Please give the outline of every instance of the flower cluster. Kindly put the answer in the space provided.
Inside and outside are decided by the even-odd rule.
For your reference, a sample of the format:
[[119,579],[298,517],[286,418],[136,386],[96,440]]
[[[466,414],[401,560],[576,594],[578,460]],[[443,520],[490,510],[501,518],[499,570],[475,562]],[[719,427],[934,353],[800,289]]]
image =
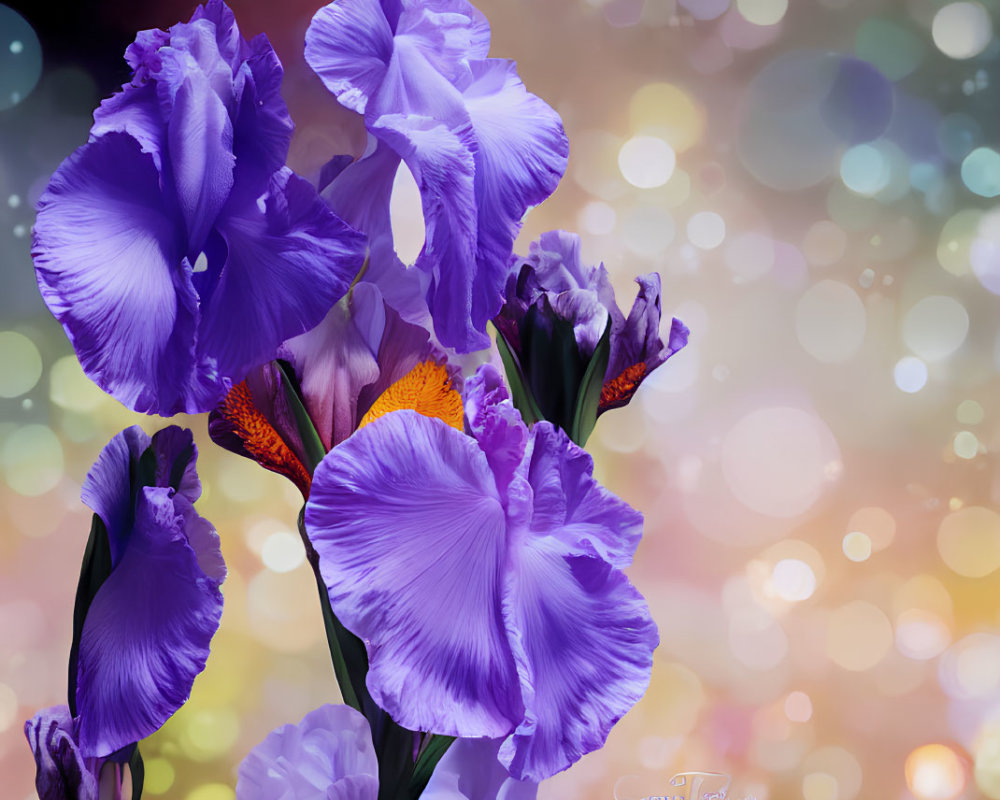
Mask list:
[[[315,187],[284,166],[293,125],[280,94],[281,66],[263,34],[248,43],[222,0],[211,0],[185,23],[140,33],[126,52],[133,79],[97,109],[90,139],[59,167],[39,202],[33,250],[39,287],[93,381],[133,410],[164,415],[209,411],[208,431],[214,442],[294,481],[306,501],[298,524],[317,582],[333,668],[344,705],[326,705],[271,733],[241,764],[236,792],[239,800],[314,798],[465,800],[534,797],[538,783],[602,746],[612,727],[645,693],[658,636],[647,605],[625,575],[641,536],[642,516],[597,483],[584,445],[600,413],[626,405],[644,378],[687,342],[687,329],[675,319],[662,341],[659,276],[640,276],[638,296],[627,318],[617,306],[604,267],[582,267],[577,237],[561,231],[545,234],[524,259],[512,252],[524,212],[552,193],[566,166],[568,144],[558,114],[522,85],[513,62],[488,57],[489,23],[465,0],[338,0],[316,12],[305,38],[305,56],[337,102],[364,118],[370,147],[357,161],[334,152]],[[44,710],[26,724],[41,800],[119,798],[128,772],[136,799],[143,792],[140,743],[186,702],[220,620],[225,569],[216,532],[193,508],[200,494],[192,433],[171,426],[150,437],[136,426],[121,432],[103,450],[83,486],[83,501],[95,512],[77,590],[67,704]],[[395,253],[388,215],[393,179],[404,163],[422,192],[426,244],[411,266]]]

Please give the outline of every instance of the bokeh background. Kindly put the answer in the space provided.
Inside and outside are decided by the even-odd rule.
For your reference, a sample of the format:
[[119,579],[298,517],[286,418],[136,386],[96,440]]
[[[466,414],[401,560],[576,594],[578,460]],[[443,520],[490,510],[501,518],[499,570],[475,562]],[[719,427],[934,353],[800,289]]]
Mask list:
[[[664,277],[663,309],[683,319],[692,330],[690,345],[647,381],[629,408],[602,417],[591,443],[602,481],[646,515],[645,537],[630,575],[649,600],[662,635],[648,695],[613,731],[607,746],[541,787],[541,798],[626,799],[677,793],[669,777],[690,770],[728,773],[730,797],[818,800],[1000,798],[1000,299],[1000,106],[996,0],[480,0],[494,27],[492,55],[517,59],[524,82],[561,112],[572,143],[568,172],[553,198],[529,214],[519,248],[550,227],[579,230],[588,260],[608,265],[623,305],[631,304],[633,275],[655,269]],[[0,7],[0,795],[33,799],[33,764],[20,727],[40,707],[64,701],[73,594],[90,516],[79,500],[80,481],[106,440],[127,424],[162,425],[123,409],[89,383],[36,292],[29,252],[34,204],[57,163],[86,139],[92,108],[128,76],[120,55],[136,30],[186,20],[194,6],[185,0],[89,1]],[[210,444],[204,417],[178,420],[197,431],[205,493],[200,512],[217,524],[229,568],[223,624],[189,704],[144,745],[148,797],[232,800],[236,764],[268,731],[337,696],[309,571],[293,528],[300,501],[290,483]],[[302,37],[317,0],[233,0],[244,33],[267,32],[286,65],[285,95],[298,126],[290,164],[308,177],[333,153],[360,151],[364,132],[326,93],[302,59]],[[402,250],[419,248],[419,212],[403,175],[396,204]]]

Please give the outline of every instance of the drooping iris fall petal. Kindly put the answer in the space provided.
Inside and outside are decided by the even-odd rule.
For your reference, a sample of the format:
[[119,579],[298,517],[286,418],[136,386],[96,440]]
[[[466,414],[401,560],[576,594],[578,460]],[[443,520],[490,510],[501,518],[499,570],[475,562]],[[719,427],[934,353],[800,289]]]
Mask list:
[[88,475],[83,494],[106,527],[111,553],[111,570],[91,601],[81,630],[76,668],[76,709],[79,719],[76,739],[85,757],[105,757],[153,733],[187,700],[195,677],[205,667],[210,641],[219,625],[223,603],[219,588],[226,575],[218,537],[211,525],[197,514],[193,506],[201,492],[194,466],[196,452],[190,432],[171,426],[150,438],[135,426],[120,433],[109,443]]

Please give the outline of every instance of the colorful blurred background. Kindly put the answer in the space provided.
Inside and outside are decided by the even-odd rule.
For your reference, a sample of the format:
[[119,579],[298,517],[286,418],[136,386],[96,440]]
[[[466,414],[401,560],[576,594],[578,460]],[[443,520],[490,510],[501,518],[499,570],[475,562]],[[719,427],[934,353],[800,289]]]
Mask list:
[[[623,305],[631,303],[633,275],[655,269],[663,275],[665,308],[692,328],[690,345],[647,381],[629,408],[603,417],[590,441],[603,482],[646,514],[645,537],[630,575],[649,600],[662,635],[648,695],[612,732],[608,745],[541,787],[540,797],[618,800],[682,793],[669,777],[687,771],[727,773],[731,798],[826,800],[1000,798],[1000,227],[1000,41],[1000,0],[480,0],[495,29],[491,55],[517,59],[524,82],[561,112],[572,142],[569,169],[555,196],[528,216],[519,249],[550,227],[579,230],[588,260],[608,265]],[[31,3],[0,10],[0,795],[33,799],[33,762],[20,727],[40,707],[64,701],[74,587],[90,519],[78,496],[82,478],[106,440],[127,424],[162,425],[124,410],[84,379],[65,336],[37,295],[29,253],[34,204],[57,163],[86,139],[92,108],[128,76],[121,54],[136,30],[187,20],[194,3],[178,0]],[[232,800],[237,763],[269,731],[336,697],[311,576],[293,526],[300,502],[292,485],[209,443],[204,417],[179,420],[197,431],[206,493],[200,509],[218,527],[229,568],[223,624],[189,703],[145,747],[148,797]],[[302,61],[302,37],[317,0],[233,0],[244,33],[267,32],[286,65],[285,95],[298,126],[290,165],[311,177],[332,154],[362,149],[362,128],[336,105]],[[401,249],[412,254],[421,245],[419,212],[403,175],[395,205]]]

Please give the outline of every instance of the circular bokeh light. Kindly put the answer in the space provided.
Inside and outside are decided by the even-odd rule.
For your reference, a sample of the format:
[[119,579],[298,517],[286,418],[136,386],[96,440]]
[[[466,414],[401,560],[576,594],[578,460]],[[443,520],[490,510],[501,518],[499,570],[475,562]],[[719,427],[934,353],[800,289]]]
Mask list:
[[660,187],[667,183],[674,171],[676,164],[676,156],[669,144],[661,138],[641,135],[630,139],[623,144],[619,152],[618,159],[619,168],[624,178],[635,187],[646,189]]
[[0,4],[0,111],[13,107],[25,99],[35,87],[41,74],[42,66],[42,53],[39,39],[27,21],[11,8]]
[[894,367],[894,380],[897,387],[902,391],[908,393],[915,393],[920,391],[926,384],[928,377],[928,372],[926,364],[916,357],[908,356],[899,360]]
[[797,340],[811,356],[824,363],[837,363],[846,361],[853,357],[863,343],[867,327],[867,314],[863,304],[855,291],[845,284],[831,280],[824,280],[809,289],[800,299],[796,306],[795,321]]
[[938,530],[937,539],[938,550],[943,560],[954,572],[965,577],[982,578],[1000,569],[1000,514],[989,508],[977,506],[969,506],[952,512],[942,520]]
[[797,516],[812,507],[830,481],[829,465],[839,463],[839,451],[832,435],[824,423],[815,415],[801,409],[788,407],[768,407],[752,411],[739,420],[724,437],[722,448],[722,467],[725,480],[735,497],[747,507],[762,514],[779,518]]
[[721,245],[726,235],[726,225],[724,220],[720,215],[713,212],[703,211],[695,214],[689,219],[686,229],[688,240],[695,246],[703,250],[712,250]]
[[962,304],[952,297],[936,295],[923,298],[910,309],[904,317],[902,333],[906,345],[924,361],[937,361],[947,358],[960,348],[968,335],[970,322],[968,313]]
[[941,7],[934,16],[931,31],[934,43],[941,52],[953,59],[962,60],[971,58],[981,53],[990,43],[993,33],[992,21],[989,12],[979,2],[954,2]]
[[0,331],[0,398],[14,398],[29,392],[37,383],[42,373],[42,362],[40,354],[36,346],[28,337],[13,331]]
[[921,800],[953,800],[963,792],[966,782],[966,772],[962,762],[954,751],[946,745],[934,743],[919,747],[912,751],[906,759],[904,771],[907,785],[913,795]]
[[990,147],[978,147],[970,152],[962,161],[961,170],[962,181],[970,191],[982,197],[993,198],[1000,195],[1000,153]]

